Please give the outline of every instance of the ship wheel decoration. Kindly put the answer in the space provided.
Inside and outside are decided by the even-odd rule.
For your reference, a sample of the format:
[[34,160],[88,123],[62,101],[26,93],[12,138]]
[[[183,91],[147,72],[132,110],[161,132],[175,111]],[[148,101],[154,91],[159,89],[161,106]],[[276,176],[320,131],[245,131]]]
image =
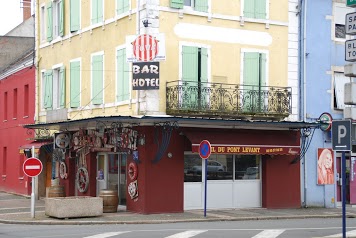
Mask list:
[[89,180],[88,172],[86,168],[84,167],[80,167],[77,172],[76,176],[76,180],[78,191],[82,193],[86,192],[88,188]]

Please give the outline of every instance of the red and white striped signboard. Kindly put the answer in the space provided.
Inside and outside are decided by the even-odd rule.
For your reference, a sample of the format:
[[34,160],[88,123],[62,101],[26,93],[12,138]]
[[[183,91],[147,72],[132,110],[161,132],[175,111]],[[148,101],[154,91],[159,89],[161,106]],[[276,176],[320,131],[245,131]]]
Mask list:
[[145,62],[153,60],[157,55],[158,51],[158,41],[152,36],[147,34],[143,34],[143,35],[138,36],[132,44],[133,46],[133,53],[136,59],[140,61],[144,61]]
[[164,34],[160,33],[161,34],[156,34],[152,35],[148,34],[143,34],[138,36],[134,35],[128,36],[126,38],[126,57],[127,62],[139,62],[162,61],[166,59],[165,50],[165,39]]

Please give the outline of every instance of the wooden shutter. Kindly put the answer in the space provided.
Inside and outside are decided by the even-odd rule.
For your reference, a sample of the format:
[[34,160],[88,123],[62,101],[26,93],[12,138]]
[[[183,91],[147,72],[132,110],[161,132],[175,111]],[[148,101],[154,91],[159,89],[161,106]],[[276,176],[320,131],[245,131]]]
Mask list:
[[73,32],[78,31],[80,27],[80,0],[70,0],[70,31]]
[[184,5],[184,0],[170,0],[170,6],[171,8],[175,8],[182,9]]
[[129,9],[129,0],[116,0],[117,9],[116,13],[117,11],[117,15],[127,12]]
[[64,0],[62,0],[60,6],[60,15],[59,30],[59,35],[62,36],[64,35]]
[[194,4],[195,6],[194,5],[194,10],[202,12],[208,12],[208,0],[195,0]]
[[267,14],[266,13],[266,0],[255,0],[255,18],[260,19],[266,19]]
[[130,86],[129,77],[129,64],[130,63],[126,62],[126,49],[124,50],[123,63],[124,67],[123,82],[123,100],[128,100],[129,98],[130,93],[130,89],[129,84]]
[[53,101],[53,74],[52,70],[48,70],[45,74],[46,75],[45,86],[45,90],[44,107],[46,109],[52,109]]
[[198,82],[198,48],[189,46],[183,46],[182,51],[182,78],[183,81],[191,81]]
[[244,17],[251,18],[255,18],[255,0],[244,0]]
[[98,23],[98,0],[91,0],[92,4],[92,24],[94,24]]
[[103,102],[103,55],[94,55],[92,61],[92,103],[95,105],[104,103]]
[[60,108],[65,108],[66,106],[65,100],[66,96],[66,85],[65,72],[65,68],[63,67],[61,67],[59,71],[59,77],[60,85],[59,83],[60,89],[60,101]]
[[75,108],[80,106],[80,61],[70,62],[70,107]]
[[[201,77],[200,82],[204,83],[208,82],[208,50],[205,48],[201,48]],[[205,86],[206,86],[206,84],[202,84]]]
[[52,6],[52,2],[51,1],[47,3],[47,41],[49,42],[53,40],[53,19],[52,8],[53,10]]
[[124,65],[125,61],[124,56],[124,49],[121,49],[117,51],[117,90],[117,101],[123,101],[124,99],[124,76],[125,72]]
[[97,23],[102,22],[103,20],[103,0],[96,0],[98,1],[97,4],[98,9],[97,10]]

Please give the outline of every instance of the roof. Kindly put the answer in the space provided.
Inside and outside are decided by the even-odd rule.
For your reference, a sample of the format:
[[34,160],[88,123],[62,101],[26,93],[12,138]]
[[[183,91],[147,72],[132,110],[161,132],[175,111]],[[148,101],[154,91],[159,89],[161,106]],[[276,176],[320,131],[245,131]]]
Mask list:
[[291,121],[256,120],[238,119],[230,119],[214,117],[202,117],[180,116],[158,115],[144,115],[140,116],[105,116],[89,118],[74,120],[70,120],[54,122],[23,125],[24,128],[35,129],[44,129],[62,131],[66,130],[71,131],[78,130],[82,128],[96,128],[98,123],[103,124],[107,127],[109,127],[114,123],[121,123],[125,126],[152,126],[158,123],[168,123],[166,122],[174,123],[180,127],[214,128],[250,129],[261,129],[284,130],[307,128],[316,128],[320,127],[321,123],[317,122]]

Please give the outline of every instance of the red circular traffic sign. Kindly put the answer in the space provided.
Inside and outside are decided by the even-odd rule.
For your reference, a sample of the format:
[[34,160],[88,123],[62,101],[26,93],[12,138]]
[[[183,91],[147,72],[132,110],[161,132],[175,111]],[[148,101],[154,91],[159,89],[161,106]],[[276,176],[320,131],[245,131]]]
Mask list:
[[39,159],[32,157],[33,158],[28,158],[23,164],[23,170],[26,175],[30,177],[34,177],[39,175],[42,171],[43,167],[42,163]]
[[140,61],[150,61],[156,57],[158,53],[158,42],[153,36],[146,34],[142,34],[144,35],[140,35],[132,42],[133,48],[133,53],[136,59]]
[[199,154],[202,159],[208,159],[211,153],[211,145],[209,141],[205,140],[204,140],[200,143],[199,148]]

